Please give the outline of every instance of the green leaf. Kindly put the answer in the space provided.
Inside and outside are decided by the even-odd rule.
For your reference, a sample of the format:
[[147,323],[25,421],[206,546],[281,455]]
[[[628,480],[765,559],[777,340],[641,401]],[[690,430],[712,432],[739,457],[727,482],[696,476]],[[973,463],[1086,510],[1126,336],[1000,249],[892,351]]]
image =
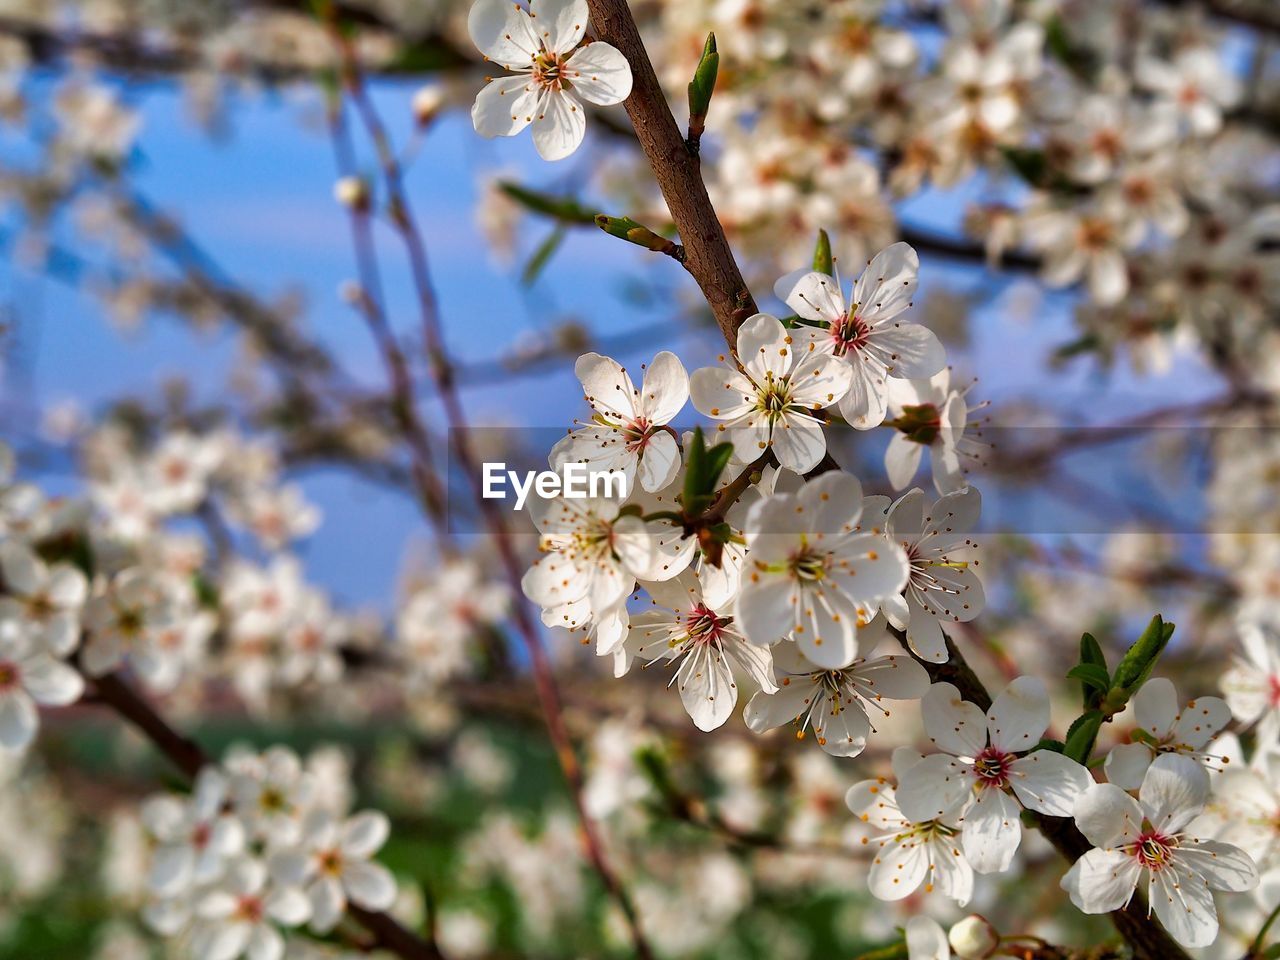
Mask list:
[[718,75],[719,56],[714,33],[709,33],[698,65],[688,86],[688,97],[691,134],[695,129],[699,135],[703,128]]
[[1081,764],[1086,764],[1091,753],[1104,718],[1102,711],[1090,710],[1080,716],[1072,725],[1067,734],[1064,751],[1065,755]]
[[649,228],[628,217],[615,217],[604,214],[598,214],[592,219],[596,226],[608,234],[653,251],[683,259],[683,251],[671,240],[656,233]]
[[1086,632],[1082,635],[1080,647],[1080,662],[1099,665],[1105,670],[1107,666],[1105,654],[1097,640],[1091,634]]
[[1043,184],[1047,175],[1047,159],[1043,150],[1033,148],[1003,147],[1002,152],[1007,162],[1022,179],[1032,186],[1039,186]]
[[830,239],[825,229],[819,229],[813,260],[813,270],[830,276],[834,276],[834,265]]
[[1094,663],[1080,663],[1067,672],[1067,678],[1080,680],[1087,689],[1092,689],[1104,694],[1110,689],[1110,678],[1106,668]]
[[581,205],[573,198],[556,196],[529,189],[510,181],[502,181],[498,186],[505,194],[530,211],[554,218],[567,223],[587,225],[595,222],[595,212]]
[[537,279],[565,238],[566,232],[563,225],[557,225],[555,229],[546,237],[534,252],[525,266],[522,276],[522,281],[525,286],[531,286]]
[[1160,616],[1156,614],[1140,637],[1128,650],[1114,671],[1112,689],[1131,695],[1144,683],[1173,634],[1174,624],[1165,624]]
[[1045,750],[1057,753],[1064,753],[1065,749],[1065,743],[1058,740],[1047,738],[1042,738],[1032,750],[1032,752],[1039,750]]
[[686,515],[692,518],[699,516],[711,505],[717,494],[716,486],[720,476],[732,456],[733,448],[731,443],[723,442],[707,449],[701,427],[696,426],[686,454],[687,467],[681,498],[681,503]]

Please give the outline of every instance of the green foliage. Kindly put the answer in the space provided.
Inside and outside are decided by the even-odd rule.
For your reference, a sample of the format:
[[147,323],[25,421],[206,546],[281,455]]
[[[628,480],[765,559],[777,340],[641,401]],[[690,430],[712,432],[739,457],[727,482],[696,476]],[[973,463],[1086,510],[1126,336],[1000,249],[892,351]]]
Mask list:
[[717,495],[716,483],[733,453],[733,446],[729,443],[720,443],[708,448],[700,426],[696,427],[686,454],[688,464],[680,501],[686,514],[692,517],[701,516],[709,507]]
[[1129,700],[1146,681],[1173,634],[1174,624],[1165,624],[1160,616],[1155,615],[1139,638],[1128,650],[1112,674],[1108,672],[1105,654],[1097,640],[1089,632],[1082,635],[1080,647],[1080,662],[1068,672],[1067,677],[1081,682],[1084,711],[1069,728],[1063,751],[1069,757],[1083,764],[1088,762],[1102,725],[1125,708]]
[[834,262],[829,235],[825,229],[819,229],[813,260],[813,270],[834,277]]
[[719,56],[714,33],[709,32],[698,65],[688,86],[688,97],[691,131],[701,132],[708,112],[718,74]]
[[500,190],[529,211],[554,218],[568,224],[588,225],[595,222],[595,212],[585,207],[572,198],[553,195],[530,189],[510,181],[503,181],[498,184]]

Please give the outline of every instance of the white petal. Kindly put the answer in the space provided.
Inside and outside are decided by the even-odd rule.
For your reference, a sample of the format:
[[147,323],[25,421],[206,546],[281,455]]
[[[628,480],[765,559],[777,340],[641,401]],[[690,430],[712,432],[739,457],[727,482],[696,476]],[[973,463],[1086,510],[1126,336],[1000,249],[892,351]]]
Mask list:
[[905,817],[913,822],[924,822],[955,814],[970,798],[975,777],[970,767],[945,754],[934,754],[926,757],[908,770],[902,778],[897,793],[898,803]]
[[1149,888],[1149,895],[1154,912],[1174,940],[1186,947],[1196,948],[1210,945],[1217,938],[1218,924],[1216,909],[1210,889],[1202,879],[1186,871],[1166,868],[1155,873]]
[[976,802],[969,807],[965,814],[962,838],[965,857],[977,873],[1002,873],[1008,868],[1020,844],[1022,830],[1019,805],[1000,789],[986,788],[978,791]]
[[1104,764],[1104,771],[1107,781],[1127,790],[1136,790],[1140,788],[1146,773],[1155,755],[1150,747],[1142,743],[1131,743],[1115,745],[1108,754]]
[[1259,878],[1257,866],[1250,855],[1236,846],[1213,840],[1185,841],[1177,850],[1176,857],[1205,879],[1213,889],[1239,893],[1252,890],[1258,886]]
[[927,916],[919,915],[910,918],[905,925],[905,938],[908,954],[908,960],[950,960],[951,952],[947,936],[938,922]]
[[638,395],[631,378],[622,365],[612,358],[590,352],[577,357],[574,368],[575,374],[582,384],[586,399],[593,409],[613,418],[629,421],[636,419],[639,413],[637,402]]
[[914,892],[924,880],[928,871],[928,859],[924,844],[916,838],[899,843],[888,840],[877,853],[868,875],[868,886],[873,895],[882,900],[891,901],[902,899]]
[[1197,762],[1186,756],[1175,754],[1162,754],[1149,766],[1139,794],[1140,803],[1154,826],[1165,833],[1177,833],[1202,811],[1210,795],[1210,783],[1207,771]]
[[21,669],[22,684],[37,703],[47,706],[65,706],[78,700],[84,691],[84,680],[80,673],[71,667],[46,655],[41,654],[24,660]]
[[1076,907],[1086,914],[1101,914],[1122,908],[1132,897],[1142,870],[1136,858],[1118,850],[1092,849],[1083,855],[1070,869],[1061,882],[1062,888],[1067,891]]
[[386,815],[376,811],[364,811],[348,819],[342,827],[340,845],[344,854],[351,857],[368,858],[383,846],[389,834],[390,826]]
[[1085,790],[1077,799],[1073,808],[1073,816],[1078,828],[1095,848],[1112,848],[1141,837],[1144,813],[1138,802],[1114,784],[1095,784]]
[[914,323],[892,324],[874,333],[873,342],[877,352],[885,364],[889,376],[912,379],[927,379],[946,366],[946,352],[938,338],[931,330]]
[[[748,412],[754,401],[755,389],[739,371],[720,366],[699,368],[690,375],[690,398],[695,408],[703,415],[723,420],[732,420]],[[746,461],[754,459],[759,454],[739,451],[740,456]]]
[[654,433],[645,443],[640,461],[639,474],[642,489],[649,492],[656,492],[664,489],[673,482],[681,464],[681,455],[675,439],[669,432],[662,430]]
[[761,646],[770,646],[780,641],[790,633],[795,620],[796,591],[790,579],[782,575],[759,574],[744,581],[735,605],[735,620],[748,642]]
[[680,412],[689,397],[689,378],[679,358],[668,350],[658,353],[645,371],[638,408],[652,424],[666,424]]
[[385,910],[391,907],[396,897],[396,883],[389,870],[380,864],[368,862],[349,863],[343,871],[342,877],[344,885],[352,901],[367,909],[374,910]]
[[925,729],[933,743],[946,752],[959,756],[974,757],[987,746],[987,718],[977,705],[965,700],[955,686],[946,682],[933,684],[922,701],[922,716]]
[[533,27],[543,45],[551,52],[563,54],[573,49],[583,39],[588,17],[587,0],[529,0]]
[[539,49],[539,44],[528,15],[510,0],[476,0],[468,14],[468,31],[473,43],[487,58],[505,66],[529,66]]
[[310,927],[320,933],[326,933],[336,925],[346,911],[347,899],[341,883],[333,876],[321,876],[307,890],[311,912]]
[[885,466],[889,481],[894,490],[900,490],[909,486],[918,469],[924,448],[922,444],[909,440],[903,433],[895,432],[890,440],[885,455]]
[[1048,693],[1044,683],[1036,677],[1022,676],[1011,682],[995,700],[987,715],[991,744],[1007,753],[1019,752],[1029,749],[1039,741],[1049,723],[1049,706]]
[[1151,733],[1158,739],[1162,739],[1171,731],[1179,712],[1179,705],[1175,687],[1169,679],[1162,677],[1154,677],[1145,682],[1133,698],[1135,720],[1139,726]]
[[30,696],[22,690],[10,690],[0,694],[0,747],[15,751],[24,749],[34,738],[38,728],[38,717],[36,707]]
[[594,104],[605,106],[621,103],[630,95],[632,87],[632,73],[630,67],[622,53],[608,43],[596,41],[575,52],[566,65],[567,70],[577,72],[577,76],[569,74],[575,92],[585,100]]
[[539,155],[546,161],[555,161],[566,158],[577,150],[585,136],[585,117],[583,108],[575,96],[568,91],[544,93],[533,122],[533,139]]
[[1054,817],[1069,817],[1073,815],[1075,802],[1094,782],[1085,768],[1064,755],[1048,750],[1037,750],[1013,762],[1010,766],[1011,787],[1024,807]]
[[802,318],[812,321],[833,324],[844,320],[846,309],[844,300],[834,279],[829,275],[813,271],[800,271],[781,278],[775,285],[775,294]]

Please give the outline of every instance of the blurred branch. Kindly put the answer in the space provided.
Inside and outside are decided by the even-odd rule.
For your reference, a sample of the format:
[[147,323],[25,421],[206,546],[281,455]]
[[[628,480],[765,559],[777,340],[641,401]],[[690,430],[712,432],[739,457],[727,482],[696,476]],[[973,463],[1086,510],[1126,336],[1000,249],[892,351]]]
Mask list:
[[374,147],[388,194],[388,215],[405,248],[418,301],[423,339],[429,367],[449,421],[451,446],[498,551],[505,574],[513,592],[513,616],[528,653],[547,727],[573,800],[588,857],[610,896],[615,900],[626,919],[635,953],[642,960],[650,960],[654,955],[641,928],[636,907],[605,854],[603,843],[585,803],[583,775],[564,723],[555,680],[532,609],[521,588],[523,565],[507,528],[506,519],[494,501],[480,496],[479,469],[470,445],[468,422],[455,382],[454,372],[444,340],[438,300],[431,278],[426,246],[404,187],[401,165],[377,110],[368,92],[358,59],[350,41],[329,12],[328,27],[343,64],[342,81]]

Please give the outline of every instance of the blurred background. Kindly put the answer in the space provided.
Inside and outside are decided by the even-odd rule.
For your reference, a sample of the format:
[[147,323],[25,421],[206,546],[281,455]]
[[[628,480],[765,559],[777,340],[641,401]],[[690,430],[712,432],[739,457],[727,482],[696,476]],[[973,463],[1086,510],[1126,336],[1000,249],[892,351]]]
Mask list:
[[[210,623],[182,654],[181,677],[150,692],[158,710],[217,757],[233,744],[284,744],[394,822],[383,860],[398,874],[405,923],[430,927],[447,956],[627,956],[625,929],[585,859],[521,646],[507,633],[503,579],[445,451],[447,431],[422,344],[416,286],[392,221],[375,147],[341,93],[343,70],[358,72],[399,159],[428,255],[447,348],[482,458],[539,466],[556,436],[587,413],[572,361],[592,349],[634,368],[669,348],[693,371],[726,348],[693,283],[675,263],[600,233],[582,214],[603,211],[669,230],[669,218],[620,107],[593,113],[583,149],[558,165],[540,162],[528,137],[486,142],[474,133],[467,110],[488,71],[466,36],[464,0],[353,0],[343,3],[0,0],[0,418],[22,482],[103,513],[111,539],[186,555],[211,581]],[[1236,645],[1236,618],[1280,610],[1280,279],[1279,16],[1272,2],[1200,2],[645,0],[631,4],[677,117],[707,31],[716,31],[723,62],[704,147],[704,176],[760,307],[783,315],[772,282],[810,261],[818,229],[827,229],[847,283],[878,249],[905,238],[921,255],[921,283],[912,314],[939,334],[993,445],[972,479],[984,491],[983,572],[990,608],[956,638],[994,684],[1029,669],[1060,680],[1085,629],[1120,651],[1156,611],[1179,626],[1167,669],[1187,696],[1213,693]],[[884,769],[888,747],[841,762],[781,731],[758,738],[736,718],[712,736],[698,733],[656,669],[619,679],[574,638],[547,631],[569,732],[585,766],[587,804],[661,954],[686,957],[802,957],[875,948],[909,912],[955,910],[926,899],[889,911],[865,892],[866,863],[850,852],[844,790]],[[0,761],[0,957],[144,958],[182,955],[140,921],[146,844],[138,802],[175,782],[161,759],[98,704],[46,713],[37,748]],[[342,176],[366,183],[382,314],[401,353],[459,533],[442,541],[423,512],[384,356],[361,308],[349,206],[334,190]],[[1030,842],[1019,889],[980,885],[976,907],[1075,943],[1091,931],[1054,925],[1061,898],[1053,852]],[[885,431],[840,432],[832,453],[873,492],[885,492]],[[166,507],[140,478],[165,455],[200,465],[208,489]],[[273,590],[290,608],[269,630],[236,627]],[[891,716],[882,743],[907,742],[919,732]],[[683,792],[708,798],[714,818],[682,809]],[[1070,721],[1076,692],[1060,682],[1059,725]]]

